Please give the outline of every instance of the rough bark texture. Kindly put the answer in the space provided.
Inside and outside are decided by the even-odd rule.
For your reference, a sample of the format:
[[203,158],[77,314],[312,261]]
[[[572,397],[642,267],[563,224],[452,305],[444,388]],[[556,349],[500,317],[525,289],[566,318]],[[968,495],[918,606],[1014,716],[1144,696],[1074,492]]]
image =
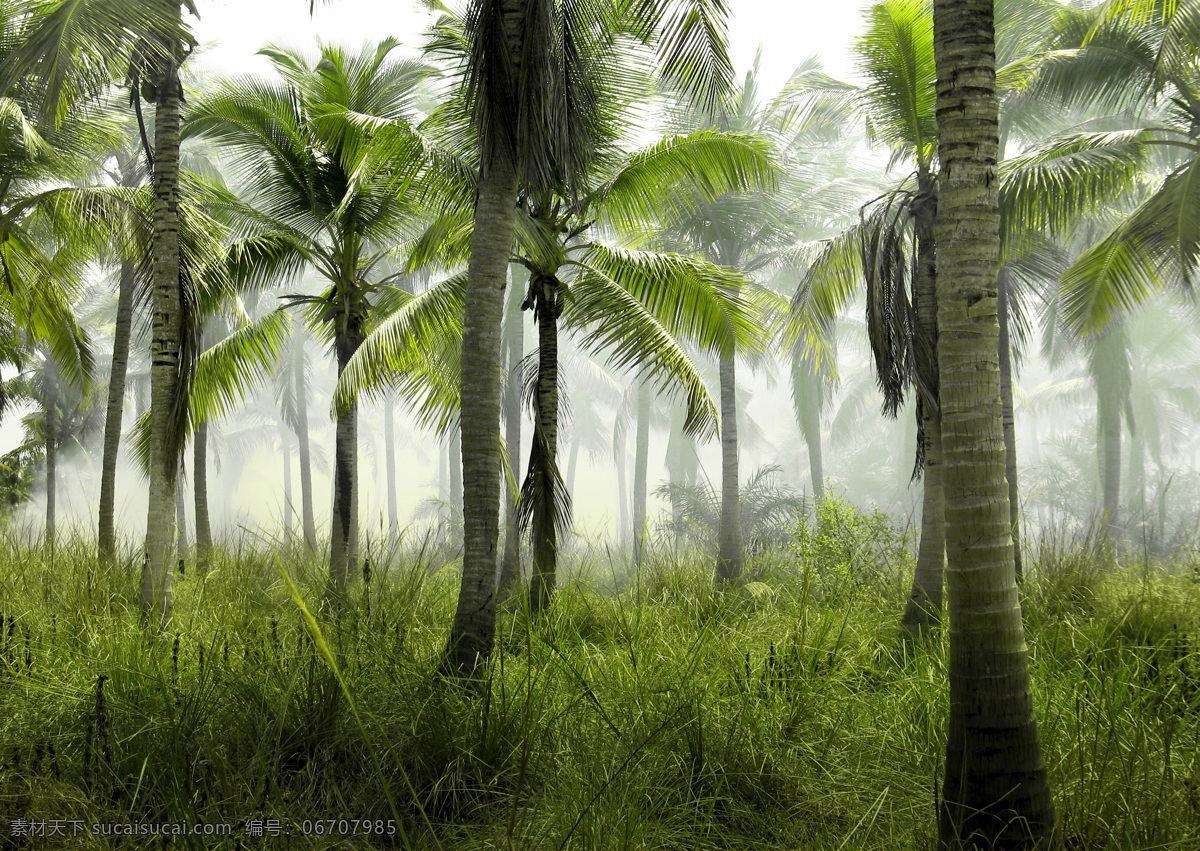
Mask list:
[[[521,415],[520,393],[521,389],[520,363],[523,356],[524,329],[521,305],[523,293],[514,280],[509,294],[504,323],[504,352],[505,364],[504,397],[505,445],[509,454],[508,462],[514,480],[520,471]],[[505,480],[504,492],[505,514],[505,542],[498,583],[498,587],[502,595],[519,583],[521,576],[520,553],[520,539],[516,511],[516,494]]]
[[[343,599],[348,586],[351,572],[355,569],[357,476],[357,404],[353,404],[337,417],[335,443],[335,462],[331,526],[330,565],[331,594],[337,603]],[[339,327],[335,340],[338,376],[340,377],[353,354],[361,343],[361,319],[354,316],[352,306],[347,305],[345,327]],[[347,301],[351,300],[348,292],[342,296]]]
[[647,507],[647,477],[649,450],[649,430],[651,390],[647,382],[643,380],[639,385],[633,485],[633,532],[634,560],[637,565],[642,565],[646,535]]
[[739,582],[743,568],[743,548],[739,480],[735,357],[730,353],[721,355],[719,368],[721,405],[720,435],[722,459],[722,483],[721,506],[718,535],[718,554],[716,568],[717,584],[731,585]]
[[1014,551],[1014,562],[1016,576],[1019,582],[1023,575],[1023,563],[1021,541],[1019,487],[1015,429],[1011,342],[1009,331],[1009,284],[1006,271],[1002,269],[998,277],[998,306],[1000,385],[1004,444],[1005,448],[1005,475],[1009,491],[1009,503]]
[[533,561],[529,603],[531,611],[537,612],[549,605],[556,591],[557,563],[557,534],[555,516],[566,507],[554,504],[560,490],[557,481],[557,438],[559,406],[557,324],[561,309],[558,291],[559,282],[551,276],[535,275],[533,282],[538,330],[538,373],[535,391],[536,418],[526,494],[532,499],[532,515],[530,527]]
[[116,472],[122,427],[123,411],[131,336],[134,280],[134,263],[128,259],[123,259],[119,270],[118,297],[113,349],[104,432],[98,527],[98,549],[101,560],[111,562],[115,558],[116,542],[115,520]]
[[[178,435],[174,434],[181,376],[182,304],[180,285],[179,193],[179,155],[181,112],[181,93],[177,70],[181,60],[181,46],[173,44],[174,61],[163,63],[154,75],[156,93],[152,245],[153,252],[150,392],[152,413],[150,428],[149,492],[145,562],[139,605],[144,623],[156,618],[164,623],[169,621],[172,608],[173,557]],[[176,20],[180,20],[180,6],[173,0],[164,3]]]
[[464,316],[461,387],[461,428],[464,530],[463,576],[447,652],[449,666],[461,674],[472,675],[491,653],[494,642],[500,496],[501,324],[509,254],[512,244],[518,180],[511,152],[500,146],[485,164],[478,186]]
[[942,847],[1023,848],[1049,843],[1054,827],[1054,811],[1034,718],[1027,655],[1015,575],[1004,456],[999,383],[997,297],[999,222],[996,170],[998,130],[992,0],[935,0],[934,19],[940,173],[937,223],[939,356],[948,566],[950,715],[943,793],[938,819]]
[[196,531],[196,567],[199,575],[203,575],[210,567],[213,547],[210,514],[208,498],[207,463],[207,447],[208,425],[206,421],[199,425],[194,438],[193,454],[194,504]]
[[922,526],[918,555],[912,586],[902,619],[902,627],[906,636],[915,638],[927,633],[939,625],[942,606],[945,563],[945,507],[942,476],[941,428],[937,358],[938,349],[936,239],[934,231],[936,218],[936,194],[932,174],[922,165],[918,173],[919,198],[914,206],[917,257],[913,286],[915,322],[914,345],[918,382],[917,416],[921,419],[917,438],[923,442],[919,449],[923,464]]

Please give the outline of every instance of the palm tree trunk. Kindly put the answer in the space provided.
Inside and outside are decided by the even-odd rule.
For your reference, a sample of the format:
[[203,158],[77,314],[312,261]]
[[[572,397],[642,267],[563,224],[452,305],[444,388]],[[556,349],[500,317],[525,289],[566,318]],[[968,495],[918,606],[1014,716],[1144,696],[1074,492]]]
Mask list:
[[639,384],[637,406],[637,425],[635,443],[633,489],[633,532],[634,561],[639,567],[643,562],[647,513],[647,474],[649,450],[649,428],[651,391],[647,380],[643,379]]
[[1000,383],[1005,454],[1005,474],[1009,490],[1009,503],[1013,542],[1015,571],[1018,582],[1023,578],[1023,564],[1021,540],[1019,488],[1017,461],[1013,391],[1011,340],[1009,332],[1009,312],[1010,284],[1006,268],[1001,268],[998,279],[998,308]]
[[494,643],[500,496],[501,325],[509,256],[512,245],[518,182],[514,153],[500,142],[483,163],[477,191],[464,318],[461,377],[461,428],[464,530],[463,573],[454,621],[447,649],[448,666],[462,674],[472,676],[491,653]]
[[127,258],[121,261],[119,276],[117,309],[105,424],[99,504],[98,547],[101,560],[111,562],[115,557],[116,544],[115,521],[116,471],[121,435],[124,401],[131,335],[135,264]]
[[941,421],[939,403],[936,244],[935,240],[936,198],[933,177],[923,162],[918,171],[919,199],[914,203],[917,256],[913,285],[915,321],[913,342],[918,380],[917,416],[921,419],[918,431],[919,451],[924,480],[921,536],[912,587],[902,619],[903,634],[910,638],[917,638],[937,627],[941,614],[945,561],[945,506],[942,473]]
[[998,101],[995,92],[995,54],[992,0],[934,0],[934,20],[940,164],[937,228],[939,367],[948,568],[950,716],[939,830],[942,847],[1024,848],[1049,842],[1055,824],[1054,810],[1034,717],[1026,647],[1016,583],[1004,466],[998,356],[997,281],[999,261],[999,220],[997,171]]
[[175,496],[176,504],[177,556],[181,562],[184,557],[187,546],[186,505],[184,493],[186,477],[182,456],[178,468],[178,476]]
[[613,445],[613,454],[616,467],[617,487],[618,493],[619,541],[622,548],[629,541],[630,535],[629,503],[628,494],[626,437],[625,430],[619,423],[614,426]]
[[[524,294],[514,275],[507,301],[503,330],[505,357],[504,399],[505,443],[508,454],[509,469],[515,479],[520,469],[521,417],[521,388],[520,363],[523,356],[524,336],[522,302]],[[504,487],[505,519],[505,540],[498,584],[498,589],[502,595],[518,583],[521,575],[520,556],[520,534],[518,526],[516,495],[506,482]]]
[[[180,284],[179,195],[179,160],[181,97],[178,69],[182,61],[182,45],[171,44],[171,60],[160,63],[154,76],[156,92],[153,230],[152,235],[153,265],[151,367],[151,418],[146,557],[139,602],[144,623],[156,616],[164,623],[170,620],[173,598],[173,559],[175,500],[179,440],[177,410],[181,388],[183,319]],[[179,3],[168,2],[174,21],[182,21]]]
[[[355,560],[356,537],[355,533],[357,480],[357,404],[352,404],[348,409],[338,415],[336,424],[334,476],[332,506],[330,560],[330,596],[332,601],[338,606],[343,602]],[[339,329],[335,341],[337,368],[339,380],[360,341],[356,327]],[[351,319],[346,322],[353,327],[355,321]]]
[[558,291],[559,282],[552,276],[535,274],[532,285],[535,289],[538,327],[538,376],[535,390],[537,417],[528,476],[521,498],[531,500],[532,514],[530,528],[534,563],[530,587],[530,611],[537,613],[550,604],[556,589],[557,557],[557,517],[568,510],[568,505],[558,504],[559,497],[564,495],[557,465],[557,437],[559,396],[557,323],[560,311]]
[[312,551],[317,547],[316,529],[314,521],[311,450],[307,411],[307,396],[305,376],[305,366],[306,362],[302,339],[297,339],[293,363],[293,377],[296,383],[295,388],[297,426],[296,432],[298,453],[300,465],[301,505],[304,540],[307,547]]
[[[447,469],[448,473],[448,500],[450,504],[456,511],[461,512],[463,508],[463,484],[462,469],[460,463],[462,449],[460,432],[456,429],[451,432],[448,447]],[[453,539],[456,545],[459,543],[456,529]]]
[[818,503],[824,499],[823,462],[821,431],[822,390],[819,378],[797,352],[793,357],[792,369],[793,387],[793,400],[795,404],[798,424],[809,451],[810,478],[812,483],[814,497]]
[[283,518],[283,546],[286,551],[290,551],[294,536],[292,466],[293,461],[290,437],[281,427],[281,450],[283,469],[283,478],[284,496],[282,508]]
[[722,461],[722,494],[718,538],[719,549],[716,568],[716,581],[722,585],[736,584],[740,579],[743,568],[743,553],[739,485],[735,358],[732,352],[720,355],[720,376],[721,414],[720,430]]
[[385,468],[388,508],[388,538],[389,544],[394,544],[398,534],[398,515],[395,460],[395,437],[394,414],[395,398],[389,393],[384,399],[384,420]]
[[1127,393],[1126,364],[1124,354],[1124,336],[1120,329],[1114,329],[1097,339],[1092,369],[1097,391],[1097,442],[1103,498],[1103,530],[1109,541],[1115,543],[1120,539],[1121,440],[1121,406]]
[[44,415],[46,478],[46,511],[45,544],[48,553],[52,556],[55,550],[56,528],[56,492],[57,470],[57,371],[53,358],[47,352],[44,375]]
[[581,445],[581,440],[577,430],[572,428],[566,480],[566,488],[568,492],[574,494],[577,469]]
[[210,569],[213,545],[208,495],[207,464],[207,448],[208,422],[201,422],[194,435],[193,458],[194,496],[194,505],[196,529],[196,569],[198,575],[202,576]]

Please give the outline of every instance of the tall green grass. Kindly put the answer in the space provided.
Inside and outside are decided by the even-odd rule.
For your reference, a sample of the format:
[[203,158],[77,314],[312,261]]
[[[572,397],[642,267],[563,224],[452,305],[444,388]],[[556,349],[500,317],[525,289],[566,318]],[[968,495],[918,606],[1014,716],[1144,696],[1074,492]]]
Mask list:
[[[417,546],[389,558],[378,552],[342,614],[317,613],[325,581],[320,558],[246,546],[219,553],[209,575],[181,577],[172,625],[156,634],[138,628],[135,566],[103,569],[84,540],[60,545],[52,566],[35,547],[0,538],[0,842],[16,819],[75,819],[85,822],[229,822],[235,839],[177,838],[170,847],[658,848],[923,849],[936,847],[935,801],[947,713],[945,644],[906,648],[896,630],[912,560],[910,543],[883,521],[841,507],[785,550],[756,558],[742,594],[714,590],[707,556],[664,551],[635,573],[616,557],[582,559],[551,609],[533,620],[514,602],[500,616],[497,650],[477,688],[445,680],[437,672],[457,593],[458,565]],[[1075,848],[1195,850],[1200,844],[1200,594],[1195,562],[1127,565],[1091,545],[1058,540],[1036,551],[1023,589],[1039,721],[1063,830]],[[387,838],[300,835],[304,820],[398,818],[397,833]],[[243,821],[277,819],[291,840],[243,838]],[[281,575],[281,564],[316,619],[337,677]],[[81,834],[61,847],[144,847]]]

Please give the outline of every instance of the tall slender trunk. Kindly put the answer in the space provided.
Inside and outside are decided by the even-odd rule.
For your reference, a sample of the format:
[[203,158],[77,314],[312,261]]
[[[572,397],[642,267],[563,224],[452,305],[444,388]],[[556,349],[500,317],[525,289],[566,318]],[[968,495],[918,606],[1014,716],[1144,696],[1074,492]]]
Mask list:
[[578,431],[572,427],[566,479],[565,484],[568,492],[574,494],[577,469],[581,446],[581,440]]
[[939,395],[941,415],[948,569],[950,710],[943,793],[938,819],[941,847],[1026,848],[1049,842],[1054,830],[1054,810],[1036,726],[1014,562],[1004,463],[998,356],[997,279],[999,264],[999,220],[997,171],[998,101],[995,92],[995,50],[992,0],[934,0],[934,25],[940,165],[937,226]]
[[[357,402],[336,417],[335,456],[331,526],[330,571],[330,592],[333,602],[340,605],[343,601],[356,560],[357,432]],[[344,304],[342,308],[347,314],[335,338],[338,377],[340,378],[353,354],[361,342],[360,326],[362,320],[354,314],[352,305]],[[351,302],[351,293],[343,292],[341,297],[346,302]],[[348,289],[354,285],[343,282],[339,285]]]
[[720,356],[720,382],[721,412],[720,433],[722,460],[722,487],[718,542],[719,549],[716,567],[716,579],[719,584],[726,585],[736,584],[740,579],[743,568],[743,548],[739,483],[735,357],[732,352]]
[[[163,624],[170,620],[173,600],[173,560],[175,497],[179,442],[181,376],[187,365],[181,362],[183,323],[180,281],[179,196],[179,156],[181,109],[181,90],[178,73],[182,58],[182,47],[177,41],[169,46],[170,59],[159,62],[154,74],[156,92],[152,248],[153,256],[151,368],[151,404],[149,488],[145,565],[139,602],[144,623],[157,616]],[[174,22],[182,21],[178,0],[163,0]]]
[[293,503],[293,480],[292,473],[293,455],[290,437],[285,430],[281,429],[283,476],[284,499],[282,508],[284,536],[283,545],[285,550],[291,550],[294,536]]
[[177,555],[180,560],[184,558],[187,548],[187,534],[185,488],[186,478],[184,462],[181,455],[178,471],[175,498],[177,542],[176,547]]
[[635,443],[633,489],[633,532],[634,562],[640,566],[643,560],[647,517],[647,476],[649,449],[649,431],[651,390],[647,380],[643,379],[639,384],[637,404],[637,425]]
[[1097,392],[1097,449],[1103,499],[1102,530],[1112,544],[1121,540],[1120,505],[1122,437],[1121,433],[1122,407],[1127,403],[1131,380],[1128,361],[1126,332],[1122,326],[1116,326],[1095,340],[1090,366]]
[[391,393],[384,397],[384,420],[385,468],[387,495],[388,527],[388,538],[389,544],[394,544],[398,535],[398,515],[395,462],[395,435],[394,416],[395,398]]
[[933,176],[923,162],[918,170],[918,199],[914,204],[917,258],[913,284],[915,323],[913,341],[918,383],[917,415],[920,421],[918,440],[923,441],[918,449],[922,462],[924,483],[922,499],[921,535],[912,586],[902,619],[902,630],[907,637],[917,638],[939,625],[942,604],[945,563],[945,503],[943,490],[941,424],[939,395],[938,352],[936,240],[934,229],[936,217],[936,192]]
[[[524,344],[523,312],[521,308],[524,293],[515,276],[506,303],[503,328],[504,368],[505,372],[503,405],[505,425],[505,444],[508,454],[508,466],[514,481],[520,472],[521,414],[521,362]],[[518,526],[516,494],[505,479],[504,489],[505,523],[505,539],[498,584],[499,590],[503,594],[518,583],[521,575],[520,556],[520,534]]]
[[46,510],[45,543],[48,552],[53,556],[56,540],[56,502],[58,430],[57,421],[57,379],[58,371],[51,355],[47,352],[45,364],[43,401],[44,409],[46,480]]
[[533,553],[533,570],[530,587],[530,610],[536,613],[548,605],[556,591],[558,537],[558,518],[569,510],[569,497],[564,491],[557,465],[557,440],[559,395],[557,322],[561,311],[558,280],[550,275],[535,274],[531,284],[538,327],[538,371],[535,398],[537,416],[527,478],[521,496],[530,514],[529,526]]
[[123,258],[120,265],[118,289],[118,298],[105,424],[99,504],[98,547],[101,560],[110,562],[115,558],[116,542],[115,522],[116,472],[122,426],[123,410],[131,335],[135,266],[129,258]]
[[[460,463],[462,448],[461,433],[456,429],[451,432],[449,440],[447,464],[448,478],[448,500],[450,504],[460,515],[463,510],[463,482],[462,469]],[[457,527],[453,536],[454,544],[461,543],[458,539]]]
[[201,422],[196,430],[193,448],[193,469],[194,503],[196,534],[196,568],[198,575],[202,576],[210,569],[213,547],[210,511],[208,497],[208,482],[207,447],[209,427],[207,422]]
[[311,550],[317,547],[316,529],[314,521],[311,451],[307,409],[307,387],[305,377],[305,364],[304,345],[302,337],[295,340],[293,367],[293,378],[295,382],[297,448],[300,465],[301,505],[304,540],[307,547]]
[[814,498],[819,502],[824,499],[824,482],[821,428],[822,391],[820,378],[796,352],[793,356],[792,368],[793,398],[798,424],[809,451],[810,478],[812,483]]
[[453,625],[447,648],[448,665],[462,674],[472,675],[491,654],[494,643],[500,497],[501,327],[508,261],[512,245],[518,182],[514,153],[500,142],[485,159],[478,182],[465,308],[461,365],[461,429],[464,530],[463,573]]
[[1021,540],[1019,486],[1016,444],[1012,365],[1011,339],[1009,331],[1009,304],[1011,284],[1007,267],[1001,269],[998,278],[998,308],[1000,385],[1005,456],[1005,475],[1009,491],[1009,503],[1014,553],[1015,574],[1019,582],[1023,576],[1023,562]]
[[627,457],[625,429],[618,424],[614,426],[613,447],[613,455],[616,467],[618,499],[619,541],[622,548],[626,545],[630,538],[630,521],[627,476]]

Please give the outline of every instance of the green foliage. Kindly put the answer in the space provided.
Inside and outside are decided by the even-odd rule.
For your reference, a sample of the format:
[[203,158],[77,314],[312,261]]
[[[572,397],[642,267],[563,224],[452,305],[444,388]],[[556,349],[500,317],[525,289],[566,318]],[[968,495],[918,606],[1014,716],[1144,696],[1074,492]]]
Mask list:
[[[892,518],[877,509],[868,513],[857,508],[843,495],[832,492],[816,506],[813,527],[804,521],[794,526],[794,539],[788,547],[805,568],[815,572],[814,591],[819,598],[827,601],[855,593],[857,588],[867,587],[882,595],[895,590],[899,581],[911,575],[915,565],[915,536],[913,532],[899,529]],[[900,594],[892,599],[903,599]]]

